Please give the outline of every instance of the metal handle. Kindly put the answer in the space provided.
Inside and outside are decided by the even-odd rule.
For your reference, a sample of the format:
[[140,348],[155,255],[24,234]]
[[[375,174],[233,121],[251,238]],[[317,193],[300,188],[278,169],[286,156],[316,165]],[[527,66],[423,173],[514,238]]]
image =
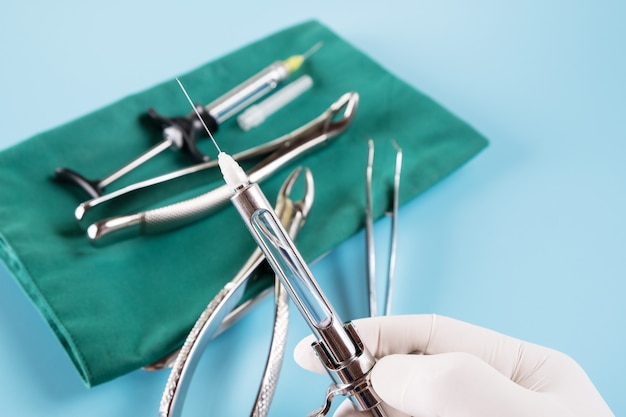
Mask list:
[[[155,209],[133,214],[108,218],[94,223],[87,228],[87,237],[93,244],[105,244],[112,243],[118,240],[145,233],[156,233],[174,229],[194,222],[212,212],[226,203],[234,193],[228,186],[224,185],[218,188],[191,199]],[[358,93],[346,93],[321,115],[303,127],[292,132],[293,140],[284,142],[277,146],[275,151],[248,172],[249,180],[259,183],[289,163],[322,145],[345,129],[354,117],[358,103]]]

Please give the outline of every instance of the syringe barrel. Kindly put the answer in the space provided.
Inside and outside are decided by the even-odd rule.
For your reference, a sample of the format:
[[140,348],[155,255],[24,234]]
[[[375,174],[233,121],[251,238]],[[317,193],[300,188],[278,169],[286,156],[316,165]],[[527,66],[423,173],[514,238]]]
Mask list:
[[281,82],[288,78],[289,71],[285,64],[281,61],[277,61],[232,89],[204,107],[207,111],[216,121],[219,124],[228,119],[241,110],[273,90]]
[[358,410],[369,410],[372,415],[381,417],[385,416],[380,399],[371,386],[369,375],[375,363],[375,359],[363,344],[352,324],[344,324],[333,309],[292,241],[287,234],[257,183],[239,185],[231,199],[261,250],[307,322],[318,340],[312,346],[336,385],[349,387],[347,393]]
[[335,323],[341,321],[328,302],[304,260],[280,222],[260,188],[256,183],[242,185],[235,189],[235,193],[231,199],[258,245],[266,256],[267,260],[284,284],[293,300],[316,335],[320,336],[320,330],[330,327]]

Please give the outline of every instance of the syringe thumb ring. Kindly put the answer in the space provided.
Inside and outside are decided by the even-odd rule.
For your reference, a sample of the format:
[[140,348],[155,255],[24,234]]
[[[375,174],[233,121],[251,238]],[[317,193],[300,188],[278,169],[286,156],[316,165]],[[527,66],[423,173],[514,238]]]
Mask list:
[[318,342],[313,343],[312,347],[336,385],[345,387],[348,395],[357,410],[365,411],[380,405],[382,401],[373,389],[370,379],[370,373],[376,361],[373,356],[363,344],[352,323],[348,322],[343,327],[357,351],[347,358],[340,358],[332,352],[333,348],[328,345],[328,341],[322,330],[320,331],[322,338]]

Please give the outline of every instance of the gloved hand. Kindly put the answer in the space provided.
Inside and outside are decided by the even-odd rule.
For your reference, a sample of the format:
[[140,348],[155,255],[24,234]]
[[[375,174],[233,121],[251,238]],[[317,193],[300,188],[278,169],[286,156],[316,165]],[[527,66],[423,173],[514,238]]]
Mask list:
[[[355,320],[354,323],[364,343],[378,360],[372,371],[371,378],[374,389],[384,401],[390,417],[410,416],[423,417],[591,417],[615,417],[582,368],[572,359],[563,353],[523,341],[483,328],[442,316],[432,315],[412,315],[408,316],[389,316]],[[295,361],[306,369],[322,373],[326,372],[309,345],[314,341],[309,337],[301,341],[295,349]],[[364,416],[354,410],[347,399],[337,410],[335,417]]]

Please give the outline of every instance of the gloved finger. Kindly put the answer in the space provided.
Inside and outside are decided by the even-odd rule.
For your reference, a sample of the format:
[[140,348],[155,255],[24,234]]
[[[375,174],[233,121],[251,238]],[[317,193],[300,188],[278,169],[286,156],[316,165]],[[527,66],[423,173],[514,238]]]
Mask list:
[[[333,415],[333,417],[365,417],[369,414],[360,411],[356,411],[352,403],[349,399],[345,399],[339,406]],[[387,417],[410,417],[410,416],[386,404],[382,404],[384,409]]]
[[316,355],[311,346],[316,340],[314,336],[310,335],[301,340],[296,346],[294,350],[294,359],[298,365],[307,370],[321,374],[326,374],[326,370]]
[[475,356],[464,353],[446,353],[434,355],[389,355],[379,360],[371,374],[373,388],[386,403],[412,416],[429,417],[449,416],[516,417],[525,417],[535,415],[548,415],[555,416],[566,415],[560,400],[548,394],[534,392],[517,385],[488,364]]
[[[412,316],[392,316],[363,319],[353,321],[365,345],[379,359],[372,372],[373,387],[385,401],[411,415],[470,416],[463,407],[475,407],[481,417],[531,415],[571,415],[578,409],[580,415],[613,415],[581,367],[568,356],[560,352],[520,340],[483,328],[442,316],[416,315]],[[310,346],[314,339],[310,337],[300,342],[294,353],[296,362],[305,368],[322,373],[323,369]],[[457,413],[423,414],[443,406],[451,395],[459,400],[449,407]],[[398,356],[406,358],[407,364],[401,363],[385,375],[385,368]],[[422,414],[401,407],[409,405],[426,404]],[[561,408],[570,404],[570,409],[551,412],[557,398]],[[484,409],[496,414],[480,413]],[[528,408],[533,404],[537,407],[534,411]],[[417,361],[415,366],[409,366],[412,361]],[[424,353],[427,355],[414,355],[410,353]],[[466,358],[461,361],[455,355]]]
[[[417,352],[424,343],[419,343],[421,339],[427,341],[433,319],[431,315],[418,315],[414,316],[388,316],[359,319],[352,322],[356,328],[364,344],[376,358],[392,353],[406,353]],[[312,335],[300,340],[294,351],[294,360],[303,368],[313,372],[326,373],[311,347],[312,343],[316,341]]]
[[[440,322],[448,318],[431,315],[406,315],[404,316],[387,316],[358,319],[352,322],[356,328],[363,342],[373,355],[378,358],[393,353],[406,353],[425,352],[435,322]],[[321,373],[325,372],[310,346],[316,340],[312,335],[300,341],[294,352],[294,358],[297,363],[304,368],[311,371]]]
[[[423,352],[428,342],[435,315],[408,315],[406,316],[388,316],[359,319],[352,322],[355,326],[363,342],[373,355],[378,358],[393,353],[402,353]],[[294,360],[302,367],[311,371],[321,373],[325,372],[310,346],[315,340],[313,336],[309,336],[301,341],[296,347],[294,353]]]
[[[494,331],[443,316],[433,315],[409,315],[405,316],[388,316],[360,319],[353,322],[364,343],[376,358],[392,354],[420,353],[433,354],[452,352],[465,352],[470,353],[484,360],[508,377],[522,380],[529,378],[528,385],[535,382],[533,375],[515,374],[519,369],[531,370],[538,367],[549,355],[554,355],[554,351],[504,335]],[[323,373],[323,369],[310,347],[314,338],[306,338],[298,344],[294,353],[294,358],[299,365],[311,371]]]

